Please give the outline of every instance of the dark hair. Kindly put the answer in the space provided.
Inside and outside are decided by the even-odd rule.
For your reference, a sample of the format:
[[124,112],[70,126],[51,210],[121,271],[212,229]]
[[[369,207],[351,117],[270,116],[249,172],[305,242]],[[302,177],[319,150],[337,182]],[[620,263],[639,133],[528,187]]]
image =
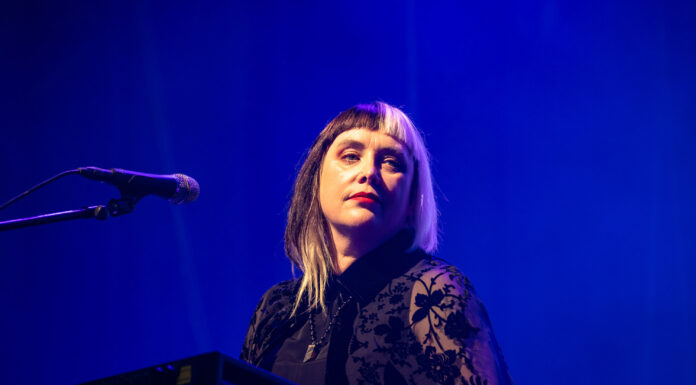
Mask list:
[[412,157],[415,165],[411,204],[415,209],[411,223],[415,231],[414,241],[411,248],[419,247],[431,253],[437,246],[437,211],[435,203],[429,164],[429,157],[421,135],[408,117],[399,109],[382,102],[355,106],[341,113],[323,129],[312,145],[295,181],[294,190],[289,209],[285,234],[285,250],[292,263],[304,272],[294,309],[296,311],[302,297],[306,295],[310,308],[324,308],[324,289],[331,274],[335,272],[336,260],[334,243],[325,218],[321,210],[319,199],[319,183],[323,159],[332,143],[342,133],[353,128],[363,128],[386,133],[404,144]]

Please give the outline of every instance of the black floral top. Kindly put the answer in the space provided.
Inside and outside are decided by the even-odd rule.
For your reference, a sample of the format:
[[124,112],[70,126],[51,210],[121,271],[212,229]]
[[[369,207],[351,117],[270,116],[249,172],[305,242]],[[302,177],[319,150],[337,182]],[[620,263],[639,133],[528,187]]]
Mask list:
[[[299,383],[314,384],[448,384],[477,385],[512,384],[484,306],[476,296],[470,282],[453,266],[420,251],[406,252],[411,239],[408,234],[401,233],[375,250],[357,260],[342,274],[334,278],[327,290],[328,315],[300,311],[295,317],[289,318],[299,280],[281,282],[266,292],[259,303],[252,318],[240,358]],[[317,339],[325,330],[338,302],[353,297],[341,310],[326,344],[320,348],[317,358],[304,363],[305,349],[311,342],[308,318],[313,317]]]

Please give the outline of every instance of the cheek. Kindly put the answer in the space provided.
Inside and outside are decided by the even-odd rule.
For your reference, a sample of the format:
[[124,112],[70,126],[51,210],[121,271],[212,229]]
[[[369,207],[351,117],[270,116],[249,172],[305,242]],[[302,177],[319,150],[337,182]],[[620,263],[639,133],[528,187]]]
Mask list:
[[351,170],[345,170],[334,162],[327,162],[322,169],[320,176],[320,191],[323,189],[326,193],[331,194],[337,193],[351,181]]
[[319,183],[319,198],[320,206],[322,211],[326,211],[326,205],[328,202],[327,196],[329,195],[328,189],[330,188],[331,184],[324,176],[324,173],[322,172]]
[[402,208],[408,205],[410,194],[410,189],[409,176],[402,176],[390,181],[390,189],[389,187],[391,198],[395,207]]
[[340,203],[341,197],[341,193],[340,186],[341,188],[340,176],[336,171],[332,169],[330,164],[326,164],[323,168],[320,174],[319,193],[319,200],[321,208],[325,215]]

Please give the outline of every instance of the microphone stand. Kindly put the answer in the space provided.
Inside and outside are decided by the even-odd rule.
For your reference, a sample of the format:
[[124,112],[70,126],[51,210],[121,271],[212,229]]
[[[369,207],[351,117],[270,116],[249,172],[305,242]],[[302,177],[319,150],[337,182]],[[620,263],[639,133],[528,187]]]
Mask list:
[[77,219],[89,219],[106,220],[109,214],[114,217],[126,214],[132,212],[136,204],[140,197],[127,195],[117,199],[111,199],[106,206],[102,205],[90,206],[82,209],[58,212],[0,222],[0,231],[4,231],[14,229]]

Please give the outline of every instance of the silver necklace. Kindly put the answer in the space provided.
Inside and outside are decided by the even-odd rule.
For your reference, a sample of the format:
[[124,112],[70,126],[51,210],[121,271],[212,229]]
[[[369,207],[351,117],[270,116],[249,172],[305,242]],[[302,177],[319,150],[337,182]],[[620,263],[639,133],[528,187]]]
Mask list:
[[314,312],[311,312],[309,316],[310,334],[312,342],[308,345],[303,362],[305,363],[310,361],[316,358],[318,354],[320,348],[324,343],[332,328],[337,322],[338,316],[343,307],[353,298],[350,295],[347,300],[343,301],[337,308],[333,315],[330,317],[328,326],[319,340],[317,342],[315,335],[315,329],[313,320],[313,316]]

